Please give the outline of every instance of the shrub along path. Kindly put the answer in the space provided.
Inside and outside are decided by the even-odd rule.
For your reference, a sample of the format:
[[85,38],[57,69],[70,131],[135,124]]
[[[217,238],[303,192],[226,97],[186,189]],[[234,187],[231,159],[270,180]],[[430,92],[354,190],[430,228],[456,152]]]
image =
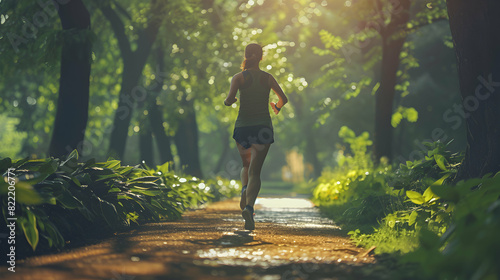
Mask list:
[[33,257],[18,262],[15,273],[7,272],[6,267],[1,266],[0,279],[106,279],[127,280],[150,279],[394,279],[386,265],[380,265],[367,250],[354,246],[341,230],[328,219],[322,218],[309,200],[296,198],[258,198],[256,209],[256,231],[250,232],[242,230],[243,223],[236,198],[211,204],[207,208],[186,212],[181,220],[173,222],[149,223],[127,233],[120,233],[99,243],[62,252],[57,254]]

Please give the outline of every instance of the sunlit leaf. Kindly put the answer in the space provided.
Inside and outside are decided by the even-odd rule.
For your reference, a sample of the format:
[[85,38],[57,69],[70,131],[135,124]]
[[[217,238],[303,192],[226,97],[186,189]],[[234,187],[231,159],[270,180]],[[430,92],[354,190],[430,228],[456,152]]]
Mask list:
[[23,217],[19,217],[17,221],[20,225],[25,235],[26,239],[34,251],[36,248],[38,244],[39,240],[39,233],[37,228],[36,217],[31,211],[27,211],[26,213],[27,217],[21,216]]
[[413,191],[406,191],[406,196],[414,203],[419,205],[424,203],[425,201],[424,197],[420,193]]

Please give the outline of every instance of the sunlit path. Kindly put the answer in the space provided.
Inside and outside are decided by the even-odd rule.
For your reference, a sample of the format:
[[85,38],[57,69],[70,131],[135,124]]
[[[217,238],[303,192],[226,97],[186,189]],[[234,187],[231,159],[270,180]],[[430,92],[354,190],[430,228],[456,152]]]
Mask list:
[[1,279],[115,279],[119,280],[152,279],[313,279],[317,278],[334,279],[390,279],[385,270],[377,265],[375,259],[363,249],[355,247],[348,239],[340,234],[340,229],[330,220],[322,218],[309,200],[298,198],[259,198],[256,213],[256,230],[252,232],[242,230],[243,224],[236,199],[215,203],[206,208],[186,213],[180,221],[147,224],[129,232],[121,233],[100,243],[57,254],[26,259],[18,267],[16,273],[0,273]]

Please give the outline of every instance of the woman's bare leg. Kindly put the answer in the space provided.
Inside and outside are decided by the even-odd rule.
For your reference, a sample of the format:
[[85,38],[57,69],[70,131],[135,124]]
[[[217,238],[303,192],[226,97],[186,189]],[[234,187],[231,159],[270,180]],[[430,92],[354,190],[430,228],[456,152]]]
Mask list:
[[[237,142],[236,143],[240,156],[242,160],[243,166],[240,173],[241,180],[242,186],[248,186],[248,178],[249,180],[248,172],[250,164],[252,152],[251,154],[251,148],[247,149],[246,149]],[[246,205],[246,192],[242,192],[241,198],[240,201],[240,207],[243,211]]]
[[270,146],[270,144],[252,144],[251,149],[251,158],[250,163],[248,169],[248,182],[246,194],[246,205],[253,207],[261,187],[261,180],[260,176],[262,167]]

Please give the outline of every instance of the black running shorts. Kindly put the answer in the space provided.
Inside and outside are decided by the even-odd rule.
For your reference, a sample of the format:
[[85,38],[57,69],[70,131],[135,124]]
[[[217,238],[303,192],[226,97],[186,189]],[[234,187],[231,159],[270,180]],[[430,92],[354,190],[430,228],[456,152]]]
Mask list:
[[256,126],[235,127],[233,135],[233,139],[241,145],[246,149],[250,148],[252,144],[269,144],[274,143],[273,128],[265,125],[258,125]]

